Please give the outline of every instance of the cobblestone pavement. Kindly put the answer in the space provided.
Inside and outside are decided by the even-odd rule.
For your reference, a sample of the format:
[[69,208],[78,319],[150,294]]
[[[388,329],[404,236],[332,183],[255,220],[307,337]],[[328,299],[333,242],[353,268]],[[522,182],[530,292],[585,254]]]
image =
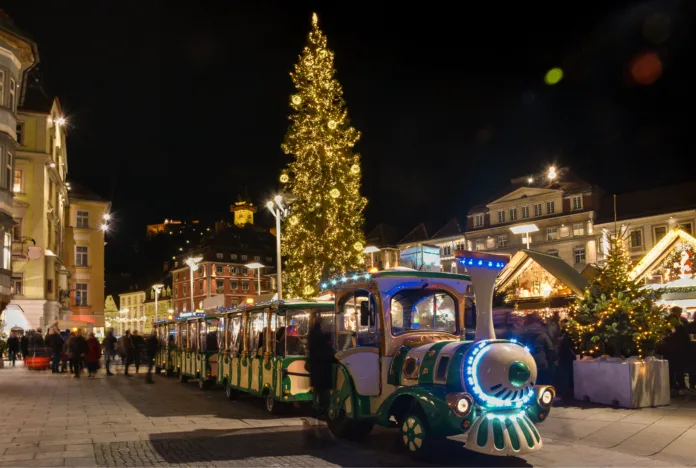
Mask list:
[[7,367],[0,370],[0,466],[225,466],[533,466],[696,466],[696,401],[679,401],[669,407],[636,411],[589,407],[555,408],[550,417],[540,428],[544,441],[543,450],[522,458],[489,457],[466,451],[461,440],[444,440],[433,458],[420,465],[397,450],[394,432],[378,427],[364,443],[350,443],[333,439],[323,426],[299,409],[290,408],[284,415],[271,417],[267,414],[260,399],[248,398],[228,402],[221,390],[200,391],[196,383],[182,384],[162,376],[156,377],[154,385],[145,385],[143,374],[128,379],[122,375],[75,380],[67,376]]

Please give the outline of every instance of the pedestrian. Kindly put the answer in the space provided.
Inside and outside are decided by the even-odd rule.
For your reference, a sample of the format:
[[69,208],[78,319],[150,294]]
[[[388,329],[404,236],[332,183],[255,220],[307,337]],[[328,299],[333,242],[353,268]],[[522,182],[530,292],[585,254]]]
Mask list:
[[12,364],[13,367],[15,367],[15,363],[18,354],[20,350],[20,339],[16,336],[16,332],[11,332],[10,336],[7,341],[8,355],[9,360]]
[[155,330],[152,331],[146,342],[146,355],[148,370],[146,376],[146,383],[152,384],[154,382],[152,378],[152,369],[154,362],[155,358],[159,348],[159,344]]
[[65,330],[62,334],[63,342],[63,347],[61,355],[61,373],[66,373],[68,370],[71,374],[73,373],[72,366],[72,362],[69,356],[69,342],[72,335],[69,330]]
[[545,324],[538,312],[533,312],[525,316],[525,324],[522,331],[523,341],[530,349],[537,367],[537,384],[550,385],[552,382],[552,365],[557,361],[553,346]]
[[113,332],[113,328],[110,328],[107,332],[106,336],[103,340],[102,345],[104,349],[105,360],[106,374],[108,376],[113,376],[114,374],[110,371],[110,367],[111,363],[115,356],[116,351],[117,341],[115,337]]
[[130,375],[128,371],[130,366],[133,362],[135,358],[135,348],[132,341],[131,334],[130,330],[126,330],[125,335],[121,339],[123,354],[125,357],[125,368],[124,375],[128,377]]
[[574,344],[570,336],[568,328],[568,320],[564,319],[561,323],[560,332],[560,342],[558,352],[558,366],[554,381],[559,397],[564,401],[568,401],[572,400],[574,396],[573,363],[577,358]]
[[20,349],[22,354],[22,358],[24,361],[29,354],[29,340],[28,335],[30,332],[30,330],[27,330],[22,336],[20,340]]
[[139,369],[141,365],[142,358],[145,348],[145,341],[143,337],[139,334],[137,329],[132,332],[131,338],[132,344],[135,349],[134,352],[134,361],[137,375],[139,373]]
[[80,378],[84,357],[87,352],[87,344],[79,329],[77,331],[73,332],[69,343],[69,351],[73,373],[73,378]]
[[57,329],[51,329],[48,337],[47,344],[50,348],[52,353],[52,365],[51,367],[52,373],[60,373],[59,365],[62,355],[63,351],[64,341]]
[[324,413],[327,409],[328,401],[328,393],[331,388],[331,372],[332,360],[334,352],[330,342],[330,337],[322,330],[321,323],[321,317],[317,314],[314,319],[314,324],[308,335],[309,354],[308,358],[310,377],[310,384],[314,390],[316,408],[320,415]]
[[96,375],[99,365],[99,361],[101,357],[101,347],[93,332],[90,332],[89,337],[86,342],[87,347],[86,360],[88,372],[88,378],[93,379]]
[[670,309],[669,321],[672,326],[671,333],[665,339],[663,343],[664,354],[668,361],[671,388],[675,390],[678,395],[684,395],[687,391],[685,379],[685,374],[687,370],[689,349],[691,345],[688,330],[689,323],[682,315],[682,307],[675,306]]
[[30,353],[35,353],[39,352],[39,354],[44,347],[45,349],[45,343],[44,338],[42,335],[42,331],[39,327],[35,332],[33,332],[30,338],[29,343],[29,347]]

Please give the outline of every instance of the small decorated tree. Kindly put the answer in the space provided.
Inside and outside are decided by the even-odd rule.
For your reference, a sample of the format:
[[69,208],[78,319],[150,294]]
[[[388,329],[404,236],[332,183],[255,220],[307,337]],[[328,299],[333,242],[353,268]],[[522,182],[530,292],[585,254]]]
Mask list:
[[654,354],[657,345],[668,332],[669,327],[665,312],[655,304],[655,292],[641,288],[640,284],[630,277],[630,268],[631,262],[625,239],[621,235],[609,239],[610,248],[605,266],[594,279],[582,298],[577,299],[569,312],[569,331],[580,353],[596,357],[607,354],[614,357],[646,356]]

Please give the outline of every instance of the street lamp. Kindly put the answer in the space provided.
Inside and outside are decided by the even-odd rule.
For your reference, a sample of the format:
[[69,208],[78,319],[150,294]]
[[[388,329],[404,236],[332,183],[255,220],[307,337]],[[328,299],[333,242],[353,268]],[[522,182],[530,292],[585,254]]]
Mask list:
[[533,232],[538,232],[539,228],[534,224],[525,224],[527,225],[514,226],[509,229],[515,234],[526,234],[526,245],[528,251],[530,247],[530,239],[529,234]]
[[249,263],[244,266],[250,269],[256,269],[258,270],[257,279],[257,295],[260,295],[261,293],[260,279],[261,269],[265,267],[263,264],[257,262],[253,263]]
[[363,251],[364,254],[370,254],[371,262],[371,267],[374,267],[374,253],[381,251],[381,249],[375,246],[367,246]]
[[284,197],[280,195],[276,196],[273,201],[268,201],[266,206],[276,219],[276,239],[277,261],[277,280],[278,300],[282,300],[282,296],[281,247],[281,219],[288,216],[289,211],[287,207],[282,204],[284,200],[288,205],[295,201],[297,197],[291,194],[288,194]]
[[154,289],[155,299],[155,322],[159,321],[158,320],[158,297],[161,291],[164,287],[164,285],[162,284],[156,284],[152,286],[153,291]]
[[198,270],[198,264],[202,261],[202,257],[190,257],[185,260],[185,263],[189,266],[190,274],[190,286],[191,300],[190,298],[191,306],[191,312],[195,312],[194,303],[194,272]]

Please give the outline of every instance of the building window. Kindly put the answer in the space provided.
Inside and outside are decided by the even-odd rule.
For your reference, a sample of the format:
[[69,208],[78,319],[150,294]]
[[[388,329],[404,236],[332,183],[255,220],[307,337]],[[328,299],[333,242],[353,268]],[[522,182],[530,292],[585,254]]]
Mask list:
[[474,227],[483,227],[484,223],[484,215],[482,214],[477,214],[475,215],[474,216]]
[[16,169],[15,168],[14,173],[13,192],[16,193],[23,193],[23,171],[20,169]]
[[663,226],[653,227],[654,231],[654,243],[658,242],[666,235],[667,231],[667,227],[665,226]]
[[88,228],[89,226],[89,212],[87,211],[77,211],[77,228]]
[[204,281],[200,281],[199,284],[199,292],[201,295],[204,291]]
[[222,265],[216,265],[216,274],[221,275],[224,273],[224,266]]
[[76,246],[75,262],[76,266],[83,267],[88,266],[88,247],[84,246]]
[[553,201],[550,201],[546,202],[546,210],[547,214],[553,214],[555,211],[555,202]]
[[451,254],[451,246],[444,246],[441,248],[442,252],[442,256],[450,256]]
[[216,256],[217,259],[222,260],[223,258],[223,254],[221,253],[217,253]]
[[241,270],[243,275],[248,275],[249,271],[250,270],[246,267],[242,267],[242,269]]
[[272,261],[272,257],[266,257],[266,262],[270,264]]
[[53,281],[52,279],[48,279],[47,282],[47,292],[51,294],[54,292],[53,287]]
[[88,285],[85,283],[77,283],[75,293],[75,304],[78,306],[87,306],[88,302],[87,291]]
[[577,210],[581,210],[583,207],[582,198],[581,194],[577,196],[573,196],[571,199],[571,210],[575,211]]
[[557,228],[553,227],[555,228],[548,228],[547,231],[547,241],[554,241],[558,239],[558,233]]
[[559,251],[555,249],[552,249],[547,251],[547,254],[552,256],[559,257]]
[[640,230],[635,230],[630,232],[630,244],[631,248],[642,248],[643,244],[642,237],[642,231]]
[[241,260],[243,261],[247,261],[247,257],[248,259],[247,255],[241,255]]
[[534,216],[537,217],[541,216],[542,214],[542,204],[540,203],[536,204],[534,204]]
[[238,288],[238,281],[230,281],[230,288],[232,291],[236,291]]
[[586,262],[586,252],[585,247],[578,247],[574,248],[574,260],[575,264],[585,264]]
[[500,248],[506,248],[507,246],[507,235],[498,235],[497,238],[497,247]]
[[14,219],[15,223],[12,228],[12,236],[14,241],[18,241],[21,239],[22,235],[22,219],[20,218],[18,219]]
[[573,235],[576,236],[583,236],[585,233],[584,228],[584,224],[580,223],[575,223],[577,224],[573,224]]
[[4,241],[3,246],[3,267],[6,271],[11,269],[11,258],[12,240],[12,236],[10,232],[5,232],[3,237]]
[[9,81],[9,87],[10,85],[9,94],[9,107],[12,112],[15,112],[15,99],[16,87],[16,83],[15,79],[11,77]]
[[247,281],[242,281],[242,290],[244,291],[248,291],[249,289],[249,282]]
[[20,146],[24,145],[24,136],[23,138],[24,132],[24,123],[22,122],[18,122],[16,126],[16,137],[17,141]]
[[505,212],[504,210],[500,210],[499,212],[498,210],[498,222],[500,223],[504,223],[505,221]]
[[224,291],[224,280],[216,280],[216,293],[223,293]]
[[565,238],[570,236],[570,227],[566,226],[561,226],[560,231],[560,236],[561,238]]
[[529,218],[529,206],[524,206],[522,207],[521,208],[522,214],[522,218],[525,219]]
[[13,154],[8,151],[7,153],[6,168],[6,178],[7,188],[10,189],[10,181],[13,181]]
[[692,224],[693,223],[689,222],[678,223],[678,227],[688,234],[691,235],[692,235]]
[[258,262],[262,259],[261,258],[260,256],[254,256],[254,260]]
[[231,260],[237,260],[237,255],[235,254],[231,254]]
[[517,219],[517,209],[515,208],[510,208],[509,211],[510,221],[516,221]]
[[23,294],[23,276],[21,275],[13,275],[12,278],[12,286],[13,294],[18,296],[22,296]]
[[483,239],[477,239],[475,242],[475,250],[477,251],[481,251],[485,249],[485,240]]

